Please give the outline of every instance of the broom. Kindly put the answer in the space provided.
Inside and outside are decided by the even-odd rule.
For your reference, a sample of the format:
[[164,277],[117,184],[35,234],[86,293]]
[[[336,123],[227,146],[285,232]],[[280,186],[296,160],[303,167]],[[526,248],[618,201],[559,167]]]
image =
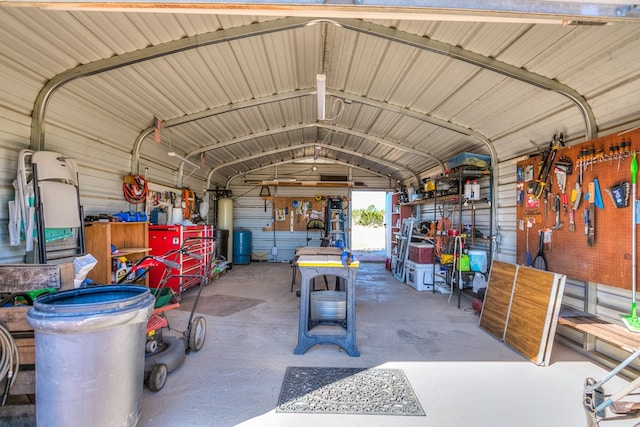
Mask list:
[[634,151],[631,162],[632,188],[632,233],[631,231],[632,239],[632,302],[630,315],[622,314],[620,316],[622,321],[631,332],[640,332],[640,320],[637,315],[636,296],[636,189],[638,166],[636,158],[636,154]]

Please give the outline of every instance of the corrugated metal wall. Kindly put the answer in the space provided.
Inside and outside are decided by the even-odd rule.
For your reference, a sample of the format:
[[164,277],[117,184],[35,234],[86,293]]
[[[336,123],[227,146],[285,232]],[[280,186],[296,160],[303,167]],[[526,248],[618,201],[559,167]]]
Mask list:
[[[267,255],[269,261],[276,261],[287,262],[292,258],[296,247],[306,246],[307,231],[276,231],[274,239],[274,232],[270,230],[264,232],[263,228],[272,227],[272,202],[263,200],[260,196],[261,186],[259,182],[266,180],[295,178],[299,180],[310,181],[320,181],[320,175],[337,175],[349,177],[349,181],[366,183],[366,189],[388,190],[389,186],[389,180],[385,178],[359,170],[336,165],[319,165],[318,171],[311,171],[311,165],[296,165],[281,166],[265,170],[260,173],[248,174],[231,182],[230,187],[233,193],[233,229],[242,228],[250,230],[252,234],[252,251],[262,255]],[[317,194],[340,197],[345,196],[351,198],[351,188],[343,187],[314,187],[270,186],[270,194],[275,197],[295,197],[311,199]],[[309,232],[310,246],[320,246],[320,232]],[[277,247],[277,256],[272,256],[272,250],[273,246]],[[349,206],[349,222],[351,218],[351,207]]]

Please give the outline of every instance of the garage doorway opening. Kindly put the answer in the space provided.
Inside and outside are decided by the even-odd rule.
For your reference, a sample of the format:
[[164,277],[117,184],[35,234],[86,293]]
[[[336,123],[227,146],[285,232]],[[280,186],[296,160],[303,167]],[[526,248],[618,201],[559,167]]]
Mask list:
[[351,211],[351,249],[361,261],[380,262],[384,262],[387,256],[386,239],[386,214],[385,210],[386,204],[386,191],[361,191],[355,190],[352,192]]

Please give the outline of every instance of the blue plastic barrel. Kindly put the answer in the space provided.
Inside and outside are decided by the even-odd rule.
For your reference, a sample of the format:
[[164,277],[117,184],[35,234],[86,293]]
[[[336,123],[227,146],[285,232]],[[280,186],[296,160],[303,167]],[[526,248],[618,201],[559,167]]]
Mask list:
[[246,229],[235,229],[233,232],[233,264],[249,264],[251,260],[252,245],[251,238],[251,231]]
[[131,285],[105,285],[46,294],[38,298],[27,314],[27,321],[35,331],[36,367],[36,391],[37,395],[36,422],[38,426],[132,426],[137,424],[141,410],[140,401],[144,380],[144,355],[146,323],[152,311],[155,300],[146,287]]

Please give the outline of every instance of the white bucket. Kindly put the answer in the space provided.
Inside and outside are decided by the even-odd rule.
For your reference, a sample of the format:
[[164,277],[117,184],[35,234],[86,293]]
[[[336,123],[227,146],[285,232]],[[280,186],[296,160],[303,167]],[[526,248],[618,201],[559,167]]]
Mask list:
[[173,208],[172,211],[172,224],[181,224],[183,221],[183,212],[182,208]]
[[486,273],[487,269],[488,260],[487,259],[487,252],[483,250],[469,250],[468,253],[470,264],[470,270],[476,272]]

